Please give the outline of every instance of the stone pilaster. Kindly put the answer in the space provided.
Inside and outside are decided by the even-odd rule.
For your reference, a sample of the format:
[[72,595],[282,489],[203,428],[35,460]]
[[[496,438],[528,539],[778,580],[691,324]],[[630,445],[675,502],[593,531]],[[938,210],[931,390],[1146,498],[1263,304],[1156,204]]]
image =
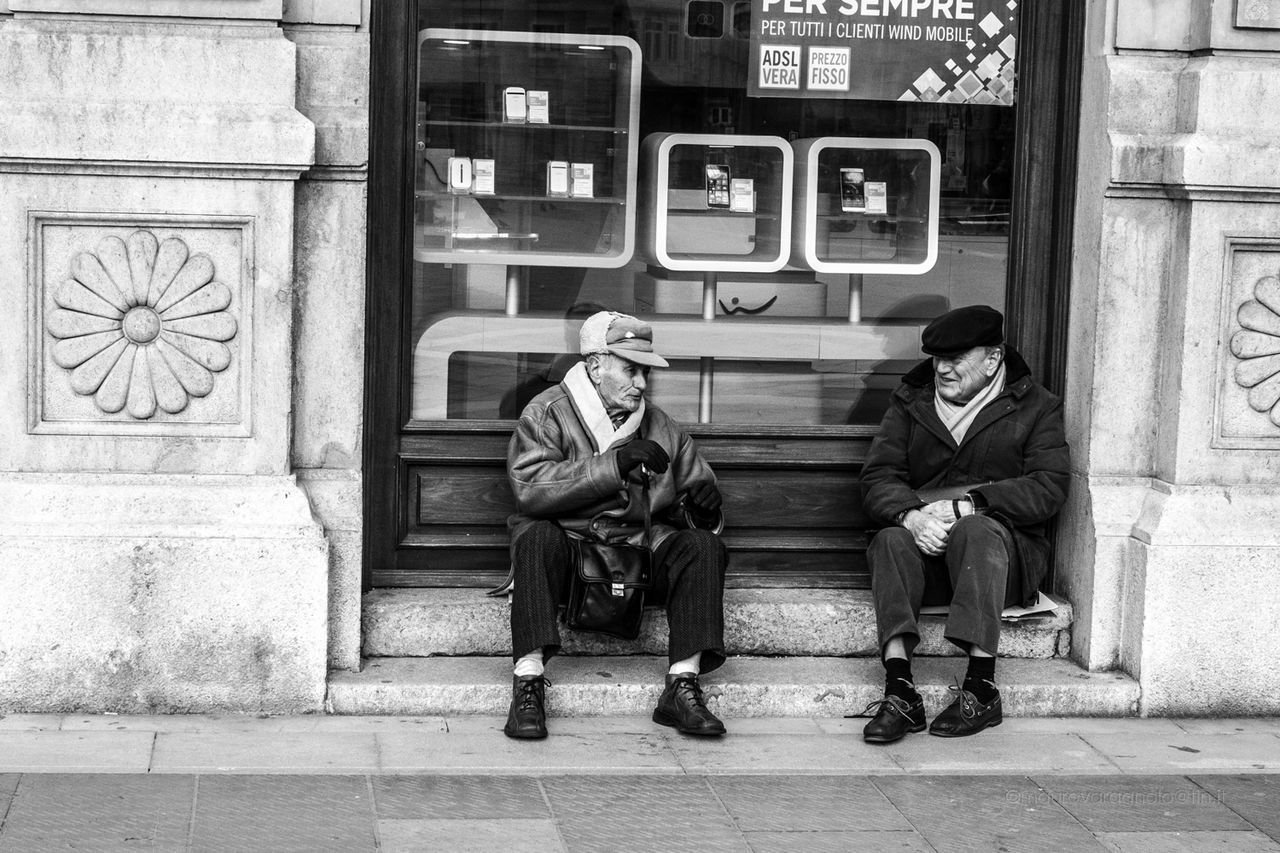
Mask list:
[[290,454],[293,341],[295,183],[314,161],[315,127],[296,109],[297,51],[280,29],[281,0],[9,0],[12,17],[0,19],[0,269],[0,291],[12,308],[0,322],[0,382],[8,405],[0,415],[0,501],[17,508],[0,525],[0,706],[36,710],[316,710],[323,702],[327,638],[327,542],[292,474]]
[[[1062,587],[1078,605],[1073,653],[1092,669],[1120,666],[1141,679],[1145,714],[1276,713],[1280,706],[1280,676],[1273,663],[1280,646],[1273,615],[1280,602],[1280,543],[1273,520],[1280,508],[1280,417],[1271,417],[1269,395],[1280,324],[1269,319],[1270,281],[1280,271],[1280,63],[1280,22],[1249,18],[1255,6],[1221,0],[1205,3],[1092,3],[1084,82],[1081,165],[1072,305],[1068,405],[1077,474],[1071,505],[1064,518]],[[1115,5],[1114,29],[1107,19],[1107,5]]]

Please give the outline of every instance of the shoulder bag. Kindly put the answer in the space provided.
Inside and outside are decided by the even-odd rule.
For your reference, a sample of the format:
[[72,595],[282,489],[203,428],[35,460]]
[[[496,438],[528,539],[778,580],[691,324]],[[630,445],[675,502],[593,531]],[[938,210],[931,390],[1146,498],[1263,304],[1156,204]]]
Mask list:
[[602,633],[629,640],[639,636],[643,613],[645,594],[652,586],[651,526],[649,500],[649,477],[644,474],[642,496],[645,526],[644,545],[640,547],[625,543],[604,543],[566,531],[572,563],[568,601],[566,609],[566,622],[571,629]]

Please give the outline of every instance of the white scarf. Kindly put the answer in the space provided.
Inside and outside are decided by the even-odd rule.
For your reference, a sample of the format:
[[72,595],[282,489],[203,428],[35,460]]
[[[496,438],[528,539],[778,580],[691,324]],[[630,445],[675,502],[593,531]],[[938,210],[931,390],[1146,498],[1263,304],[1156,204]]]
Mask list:
[[642,397],[638,409],[632,413],[615,429],[596,388],[588,376],[586,362],[580,362],[567,372],[563,380],[579,419],[589,434],[596,449],[596,455],[600,455],[612,446],[628,439],[637,432],[645,413],[645,403]]
[[1002,360],[997,372],[988,385],[966,404],[954,404],[944,399],[935,391],[935,409],[939,417],[951,434],[957,445],[961,443],[979,412],[1000,394],[1005,384],[1005,365]]

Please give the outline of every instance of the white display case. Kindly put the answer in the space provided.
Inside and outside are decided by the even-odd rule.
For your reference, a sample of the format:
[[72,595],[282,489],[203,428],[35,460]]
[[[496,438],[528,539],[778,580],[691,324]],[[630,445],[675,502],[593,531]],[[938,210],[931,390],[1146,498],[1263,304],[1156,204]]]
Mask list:
[[876,273],[919,275],[928,272],[937,262],[940,196],[940,153],[929,140],[843,137],[819,137],[792,141],[795,154],[795,214],[798,226],[793,233],[792,262],[818,272],[863,274]]
[[790,254],[793,169],[794,156],[790,145],[781,137],[736,135],[658,133],[647,135],[641,147],[642,174],[641,178],[640,251],[650,263],[673,271],[738,272],[775,272],[786,266]]
[[419,33],[414,258],[422,263],[463,263],[614,268],[626,265],[634,255],[640,49],[634,41],[622,36],[434,28]]

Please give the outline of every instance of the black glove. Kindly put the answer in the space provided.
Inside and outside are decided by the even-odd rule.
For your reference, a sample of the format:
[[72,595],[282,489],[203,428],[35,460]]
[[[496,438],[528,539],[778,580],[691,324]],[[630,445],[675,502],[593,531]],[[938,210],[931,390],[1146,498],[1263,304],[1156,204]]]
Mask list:
[[722,499],[720,492],[714,483],[704,483],[690,490],[688,495],[695,508],[702,513],[708,514],[713,513],[721,507]]
[[643,463],[654,474],[661,474],[668,470],[670,460],[665,450],[654,441],[646,439],[636,439],[618,449],[617,454],[617,462],[620,474],[624,479],[634,469]]

